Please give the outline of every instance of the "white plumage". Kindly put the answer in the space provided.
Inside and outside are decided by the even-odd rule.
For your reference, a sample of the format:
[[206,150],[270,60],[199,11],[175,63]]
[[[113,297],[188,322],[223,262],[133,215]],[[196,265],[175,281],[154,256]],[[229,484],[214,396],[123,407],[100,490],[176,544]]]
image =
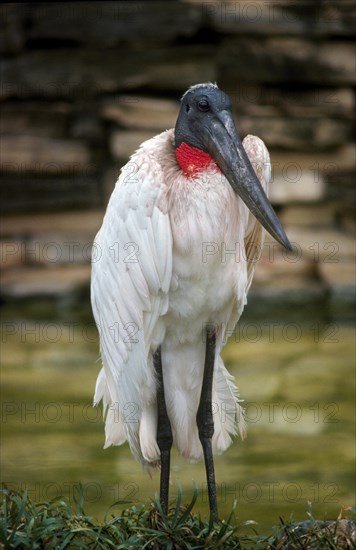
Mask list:
[[[204,172],[186,178],[177,162],[174,145],[174,130],[168,130],[142,144],[122,171],[110,200],[102,226],[95,239],[95,260],[92,264],[92,307],[100,335],[100,344],[103,367],[97,379],[94,401],[97,405],[102,399],[105,415],[106,446],[119,445],[127,440],[136,459],[146,467],[159,465],[160,453],[156,439],[157,422],[156,385],[152,354],[161,344],[165,397],[175,445],[180,453],[190,461],[202,458],[202,447],[199,440],[196,419],[204,370],[205,344],[202,335],[207,324],[217,326],[213,392],[214,432],[212,443],[214,453],[221,453],[230,445],[232,436],[239,432],[243,437],[245,425],[236,387],[231,376],[224,367],[220,354],[226,332],[233,329],[244,308],[256,261],[261,250],[264,231],[214,163]],[[246,136],[243,145],[265,191],[270,178],[269,152],[258,137]]]

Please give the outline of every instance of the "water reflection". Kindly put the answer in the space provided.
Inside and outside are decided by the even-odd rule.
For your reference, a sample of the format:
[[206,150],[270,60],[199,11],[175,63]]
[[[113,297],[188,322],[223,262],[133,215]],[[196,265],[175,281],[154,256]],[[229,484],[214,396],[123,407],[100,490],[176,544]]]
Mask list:
[[[217,487],[221,516],[228,516],[234,499],[238,499],[237,520],[253,519],[258,522],[260,531],[277,522],[278,516],[304,518],[309,498],[317,516],[335,516],[343,504],[353,504],[354,418],[354,332],[352,327],[333,325],[258,325],[248,322],[232,335],[224,351],[225,364],[235,376],[243,398],[249,427],[247,439],[243,442],[237,439],[225,454],[216,458]],[[87,512],[101,519],[107,508],[116,500],[150,501],[158,488],[158,474],[151,479],[132,458],[127,446],[103,450],[104,432],[100,409],[92,409],[91,402],[96,377],[99,370],[97,338],[92,325],[20,321],[3,324],[2,383],[2,415],[1,480],[13,487],[28,487],[31,496],[38,502],[63,494],[73,500],[80,481],[83,485]],[[172,460],[172,498],[177,494],[177,479],[182,483],[185,499],[191,499],[194,479],[199,491],[197,510],[206,515],[208,508],[203,463],[188,464],[174,452]]]

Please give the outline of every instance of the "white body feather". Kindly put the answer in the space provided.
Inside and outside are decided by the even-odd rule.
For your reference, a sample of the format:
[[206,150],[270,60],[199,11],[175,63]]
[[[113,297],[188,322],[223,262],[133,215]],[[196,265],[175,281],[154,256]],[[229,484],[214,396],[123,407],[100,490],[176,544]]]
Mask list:
[[[223,174],[214,166],[191,178],[185,176],[176,161],[174,147],[174,130],[169,130],[143,143],[123,169],[109,203],[102,227],[95,240],[92,268],[92,307],[99,331],[103,367],[98,377],[94,400],[96,404],[102,400],[106,417],[106,446],[119,445],[127,440],[136,459],[146,466],[159,466],[160,454],[156,440],[157,415],[156,408],[156,383],[153,366],[152,353],[161,345],[166,404],[173,432],[174,444],[182,455],[193,462],[203,457],[196,424],[196,416],[202,384],[205,354],[204,327],[212,323],[217,329],[217,345],[214,371],[213,400],[214,425],[213,452],[220,453],[228,447],[234,434],[245,431],[244,419],[232,378],[224,367],[220,354],[226,332],[233,329],[243,310],[262,242],[263,230],[244,204],[235,194]],[[270,176],[269,154],[262,141],[253,136],[247,136],[242,143],[266,192]]]

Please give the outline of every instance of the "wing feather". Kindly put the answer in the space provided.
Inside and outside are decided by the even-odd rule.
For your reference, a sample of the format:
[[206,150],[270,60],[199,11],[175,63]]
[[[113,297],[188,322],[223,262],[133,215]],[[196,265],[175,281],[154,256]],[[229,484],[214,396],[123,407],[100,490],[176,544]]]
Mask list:
[[[145,405],[145,388],[152,387],[154,376],[149,356],[156,327],[160,317],[166,313],[168,306],[168,293],[172,276],[172,237],[169,216],[160,210],[159,205],[166,188],[158,153],[160,142],[155,146],[154,139],[144,143],[129,161],[136,167],[132,181],[123,169],[110,200],[101,228],[95,240],[95,249],[101,251],[97,260],[92,262],[92,274],[91,295],[93,312],[100,335],[100,346],[103,368],[98,378],[94,400],[97,404],[102,398],[106,417],[106,445],[122,443],[124,432],[136,457],[142,461],[138,437],[138,421]],[[115,409],[119,416],[119,422],[113,422]]]
[[[270,157],[267,149],[263,141],[256,136],[249,135],[244,138],[242,143],[259,180],[266,194],[268,195],[268,186],[270,181],[271,171]],[[251,285],[256,263],[260,259],[264,240],[265,230],[252,214],[249,212],[248,222],[246,230],[245,246],[247,261],[247,283],[246,294]]]

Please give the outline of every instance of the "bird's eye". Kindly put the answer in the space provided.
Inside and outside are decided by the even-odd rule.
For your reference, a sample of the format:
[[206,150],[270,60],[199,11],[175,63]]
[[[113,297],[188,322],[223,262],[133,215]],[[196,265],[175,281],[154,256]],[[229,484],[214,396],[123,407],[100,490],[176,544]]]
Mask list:
[[197,106],[198,104],[198,109],[203,112],[206,112],[210,110],[210,106],[208,100],[206,99],[201,99],[200,101],[199,99]]

